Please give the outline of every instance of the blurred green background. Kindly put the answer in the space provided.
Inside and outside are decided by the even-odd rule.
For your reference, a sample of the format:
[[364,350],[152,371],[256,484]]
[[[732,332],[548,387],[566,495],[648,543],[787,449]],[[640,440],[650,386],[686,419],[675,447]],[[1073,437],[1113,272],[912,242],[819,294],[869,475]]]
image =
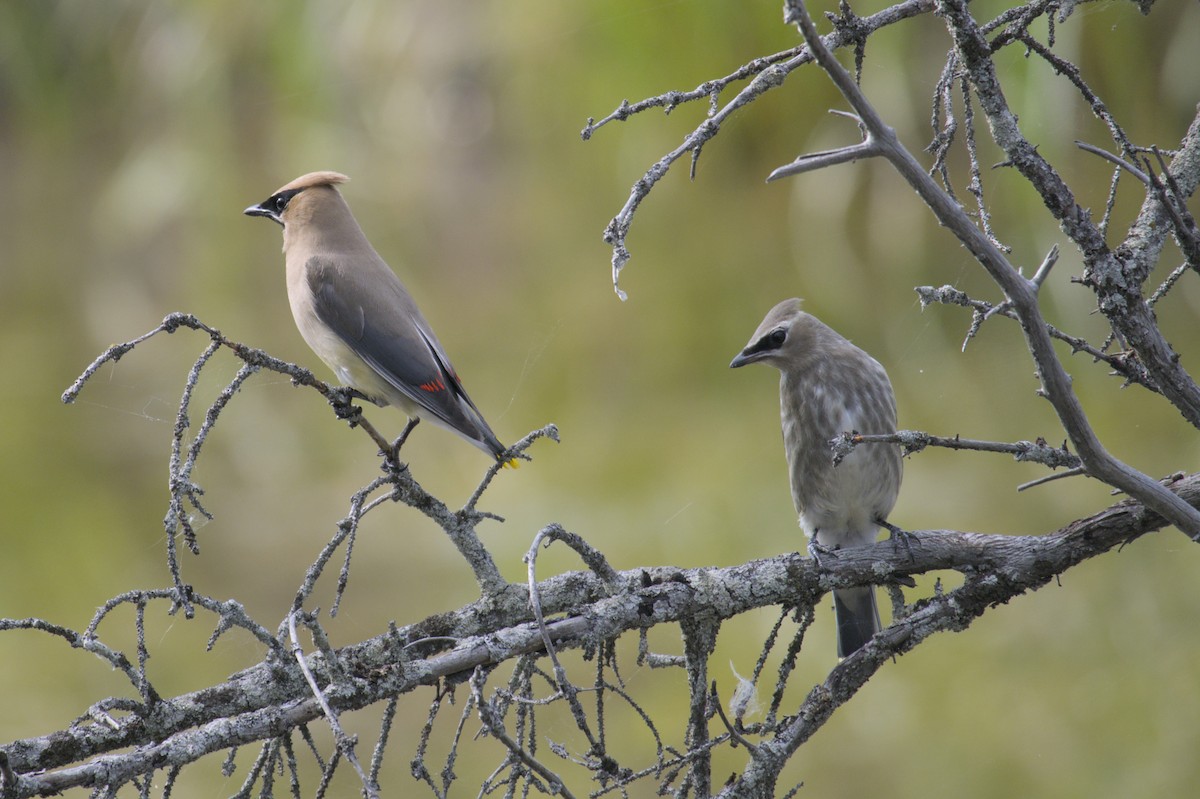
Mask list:
[[[508,521],[481,528],[507,576],[523,580],[522,556],[539,527],[556,520],[602,549],[616,567],[726,565],[800,548],[779,439],[775,372],[726,368],[771,305],[793,295],[889,368],[905,428],[1005,441],[1064,437],[1037,386],[1017,325],[997,319],[961,354],[968,316],[962,309],[920,309],[912,286],[951,283],[985,300],[997,297],[978,267],[883,164],[859,163],[766,186],[764,175],[798,153],[854,141],[854,126],[825,112],[845,106],[819,72],[807,68],[732,120],[703,153],[694,182],[680,163],[644,203],[628,239],[627,303],[614,298],[603,229],[645,170],[703,118],[704,104],[648,113],[580,140],[579,129],[621,103],[695,85],[797,43],[776,2],[296,2],[13,2],[0,4],[0,352],[7,376],[2,385],[0,617],[38,616],[81,629],[105,600],[128,589],[167,586],[163,526],[170,435],[184,376],[207,340],[187,331],[157,338],[97,374],[72,407],[59,394],[109,344],[139,336],[175,309],[193,313],[231,337],[326,373],[295,332],[284,292],[279,228],[240,213],[304,171],[333,168],[353,177],[343,192],[375,245],[417,296],[480,407],[506,443],[550,421],[560,425],[562,444],[537,443],[532,464],[500,476],[482,504]],[[786,774],[820,796],[1187,796],[1199,783],[1200,551],[1170,530],[1096,561],[885,668],[796,758]],[[201,556],[183,556],[184,579],[215,598],[236,597],[272,629],[356,490],[378,474],[373,446],[335,419],[319,396],[263,374],[252,379],[225,412],[196,473],[216,520],[200,528]],[[1200,6],[1164,0],[1144,19],[1129,2],[1085,5],[1057,29],[1057,52],[1079,64],[1139,145],[1177,143],[1196,108]],[[1105,488],[1076,478],[1017,495],[1014,487],[1043,473],[1000,456],[930,451],[910,459],[894,521],[904,526],[1037,535],[1113,502]],[[348,593],[330,634],[344,644],[474,599],[473,579],[444,536],[415,511],[388,505],[363,524]],[[42,634],[0,635],[1,741],[59,729],[97,699],[127,690],[104,664]],[[1198,467],[1200,439],[1167,404],[1077,356],[1067,362],[1093,423],[1112,452],[1154,476]],[[1065,81],[1013,48],[997,59],[1026,132],[1099,216],[1111,176],[1107,166],[1073,147],[1074,138],[1107,146],[1104,130]],[[929,141],[930,96],[948,44],[940,21],[928,15],[871,38],[863,85],[914,153]],[[211,618],[184,621],[153,605],[149,612],[150,676],[165,695],[200,688],[261,659],[257,643],[233,632],[205,655]],[[994,169],[983,176],[997,232],[1028,272],[1062,236],[1018,175]],[[453,507],[463,504],[487,466],[479,451],[426,424],[404,451],[419,480]],[[1042,295],[1052,322],[1099,343],[1106,332],[1089,292],[1071,283],[1081,264],[1067,247]],[[753,664],[773,613],[727,624],[711,668],[725,696]],[[680,673],[641,670],[625,657],[624,676],[676,745],[684,722]],[[382,779],[389,795],[425,795],[406,768],[431,695],[405,698]],[[1158,308],[1185,365],[1196,359],[1200,288],[1191,274]],[[793,702],[834,663],[831,613],[823,607],[804,655]],[[253,754],[227,779],[215,757],[188,772],[176,796],[226,796],[240,785]],[[455,795],[469,795],[499,759],[495,748],[465,743]],[[239,364],[223,353],[205,370],[199,413]],[[1132,185],[1122,192],[1110,239],[1120,238],[1140,200]],[[132,647],[129,608],[100,630],[115,645]],[[649,764],[648,735],[629,733],[627,766]],[[542,576],[580,565],[554,549],[538,562]],[[745,761],[739,749],[717,757],[717,784]],[[404,421],[393,411],[369,413],[392,436]],[[659,651],[680,650],[673,630],[652,637]],[[369,741],[378,710],[353,720]],[[572,742],[567,720],[540,732]],[[975,2],[975,14],[989,19],[1003,4]],[[965,199],[966,172],[957,158],[956,188]],[[981,146],[985,165],[1002,160],[993,147]],[[1179,262],[1170,250],[1153,281]],[[572,660],[583,683],[593,668]],[[313,601],[328,608],[330,584]]]

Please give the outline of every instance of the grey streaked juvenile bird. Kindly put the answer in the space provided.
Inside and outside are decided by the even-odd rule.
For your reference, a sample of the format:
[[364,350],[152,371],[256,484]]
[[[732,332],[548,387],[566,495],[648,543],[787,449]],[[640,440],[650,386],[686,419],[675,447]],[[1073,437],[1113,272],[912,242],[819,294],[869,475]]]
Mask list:
[[[777,305],[768,313],[743,350],[730,362],[731,369],[758,361],[779,368],[782,429],[794,503],[801,527],[820,551],[872,544],[896,501],[903,473],[899,446],[876,444],[859,446],[834,467],[829,441],[845,431],[867,434],[896,433],[895,395],[884,368],[872,357],[813,316],[802,311],[800,299],[788,299]],[[840,657],[846,657],[864,645],[880,628],[873,587],[865,586],[833,591]]]
[[324,171],[303,175],[277,190],[270,198],[245,210],[244,214],[269,218],[282,225],[287,289],[293,317],[304,340],[341,381],[378,405],[394,405],[412,417],[425,418],[456,433],[499,460],[506,451],[463,388],[446,353],[405,287],[368,241],[335,185],[349,180],[337,172]]

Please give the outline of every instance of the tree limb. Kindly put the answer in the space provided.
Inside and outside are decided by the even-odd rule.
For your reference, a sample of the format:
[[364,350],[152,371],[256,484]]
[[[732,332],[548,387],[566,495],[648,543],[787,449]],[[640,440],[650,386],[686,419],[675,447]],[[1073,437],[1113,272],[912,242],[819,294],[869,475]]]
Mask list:
[[[804,741],[882,665],[938,630],[962,629],[985,610],[1042,585],[1078,563],[1164,526],[1165,519],[1140,503],[1127,499],[1052,533],[1030,536],[921,531],[910,553],[885,542],[823,556],[820,568],[809,558],[788,554],[726,568],[678,569],[666,566],[616,573],[620,589],[591,572],[571,572],[539,583],[544,612],[564,617],[546,624],[549,635],[559,649],[587,646],[637,629],[704,616],[720,621],[756,608],[774,605],[811,607],[833,587],[886,583],[932,570],[951,569],[970,575],[960,589],[917,603],[914,612],[897,621],[857,654],[845,660],[759,750],[786,753]],[[191,762],[205,754],[283,734],[324,715],[302,674],[275,657],[217,686],[163,701],[147,712],[131,712],[110,726],[86,724],[0,747],[17,779],[8,797],[48,796],[75,786],[118,784],[151,770]],[[328,705],[342,713],[448,679],[466,678],[474,669],[544,649],[543,638],[521,585],[508,588],[512,599],[497,607],[492,597],[336,651],[339,669],[348,675],[369,675],[326,690]],[[1191,506],[1200,505],[1200,473],[1169,482],[1165,488]],[[331,665],[319,652],[305,658],[318,683],[331,684]],[[434,639],[436,654],[413,658],[409,647]],[[756,759],[741,780],[749,783],[765,767]],[[459,641],[444,652],[443,635]]]

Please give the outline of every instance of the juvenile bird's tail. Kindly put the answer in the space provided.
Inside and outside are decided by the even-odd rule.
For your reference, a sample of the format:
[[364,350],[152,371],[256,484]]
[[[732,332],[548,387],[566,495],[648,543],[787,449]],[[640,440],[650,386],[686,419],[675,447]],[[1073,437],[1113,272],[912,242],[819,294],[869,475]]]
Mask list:
[[838,644],[838,656],[842,658],[847,657],[863,646],[880,628],[880,624],[873,586],[865,586],[834,590],[833,594]]

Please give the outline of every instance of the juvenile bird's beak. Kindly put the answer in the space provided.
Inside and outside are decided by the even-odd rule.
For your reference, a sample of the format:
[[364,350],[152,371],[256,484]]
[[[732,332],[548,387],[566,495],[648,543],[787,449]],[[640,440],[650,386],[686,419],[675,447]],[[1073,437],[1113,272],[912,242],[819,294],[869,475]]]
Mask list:
[[729,365],[730,368],[738,368],[754,362],[759,359],[760,353],[748,353],[744,351],[735,356]]

